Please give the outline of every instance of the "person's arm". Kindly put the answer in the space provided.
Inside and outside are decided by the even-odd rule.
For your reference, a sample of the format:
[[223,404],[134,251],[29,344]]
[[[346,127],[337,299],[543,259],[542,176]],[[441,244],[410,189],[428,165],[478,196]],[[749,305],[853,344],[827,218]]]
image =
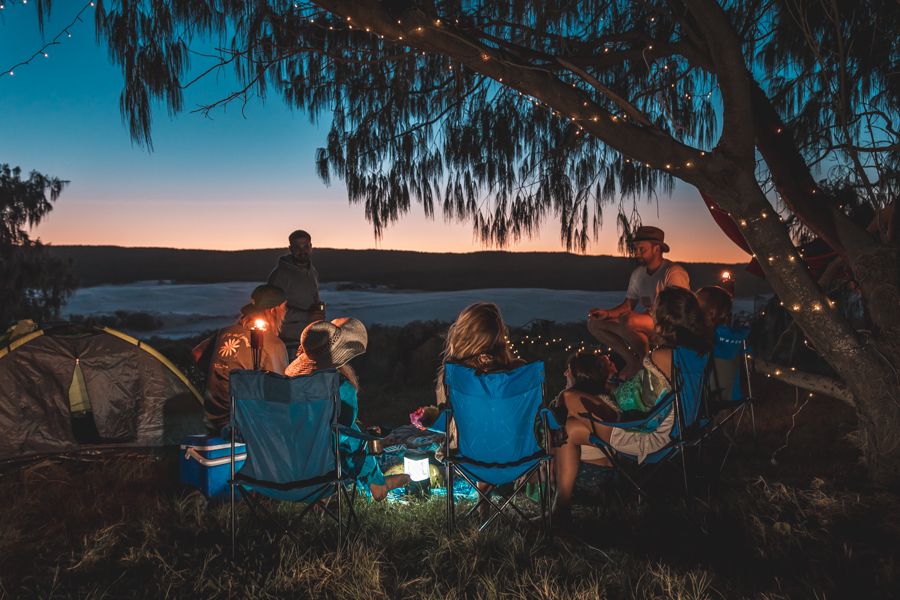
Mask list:
[[616,306],[609,309],[591,308],[589,311],[589,316],[596,319],[614,319],[624,314],[627,314],[633,311],[638,300],[631,298],[626,298],[623,302]]

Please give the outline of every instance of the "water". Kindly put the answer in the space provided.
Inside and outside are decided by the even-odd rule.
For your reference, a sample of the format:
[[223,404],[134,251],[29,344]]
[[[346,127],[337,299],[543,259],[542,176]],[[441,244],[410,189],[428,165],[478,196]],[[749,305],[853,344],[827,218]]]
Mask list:
[[[338,284],[332,283],[322,285],[321,297],[327,304],[327,317],[354,316],[366,324],[403,325],[413,321],[436,320],[451,322],[465,306],[477,301],[489,301],[497,303],[508,323],[513,326],[521,326],[535,319],[546,319],[561,323],[584,322],[591,307],[611,307],[620,303],[624,297],[624,291],[608,292],[530,288],[505,288],[431,292],[419,291],[400,291],[378,288],[355,290],[338,290]],[[78,315],[90,316],[107,315],[120,311],[150,313],[162,319],[164,326],[150,334],[170,338],[188,337],[232,323],[257,283],[251,282],[235,282],[208,284],[176,284],[161,282],[138,282],[124,285],[106,285],[82,288],[75,292],[64,309],[63,316]],[[735,311],[752,311],[752,299],[738,299],[735,303]]]

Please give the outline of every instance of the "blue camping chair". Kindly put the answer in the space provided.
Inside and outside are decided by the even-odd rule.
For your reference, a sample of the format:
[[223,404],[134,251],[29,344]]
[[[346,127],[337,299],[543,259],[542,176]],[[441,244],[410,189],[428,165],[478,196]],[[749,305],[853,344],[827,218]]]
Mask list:
[[676,458],[681,458],[682,475],[685,494],[689,494],[689,487],[686,448],[697,445],[707,424],[702,417],[702,410],[708,390],[707,382],[710,370],[710,355],[679,347],[673,351],[673,389],[655,405],[651,412],[639,419],[621,422],[603,422],[589,412],[581,414],[593,423],[602,423],[606,426],[623,429],[636,429],[649,432],[660,426],[670,412],[674,410],[674,422],[669,434],[670,440],[664,447],[648,455],[640,465],[641,477],[632,477],[625,466],[638,465],[638,457],[617,451],[597,435],[592,434],[590,438],[592,444],[599,448],[610,461],[617,472],[622,474],[628,482],[634,486],[640,496],[648,497],[642,484],[650,479],[661,466]]
[[[340,449],[338,442],[339,374],[333,370],[320,372],[313,375],[290,378],[269,372],[249,370],[237,370],[230,373],[231,409],[231,444],[238,438],[247,445],[247,459],[240,471],[236,472],[232,461],[231,490],[231,524],[233,553],[237,524],[234,498],[240,493],[255,516],[264,511],[272,521],[274,516],[254,497],[254,493],[277,500],[305,503],[300,519],[316,505],[338,523],[338,547],[342,541],[344,526],[351,526],[355,518],[353,506],[356,490],[354,473],[342,473]],[[336,500],[336,511],[322,502],[334,496]],[[283,527],[282,532],[298,542],[289,530]],[[343,500],[347,505],[345,517]]]
[[[443,462],[447,492],[447,510],[448,528],[452,532],[455,526],[455,502],[453,494],[453,480],[456,475],[463,477],[479,493],[479,501],[465,514],[470,517],[482,504],[492,508],[491,513],[478,529],[483,530],[499,517],[510,518],[505,511],[509,508],[525,521],[529,519],[511,500],[525,488],[527,480],[540,470],[544,484],[540,491],[541,516],[546,532],[550,532],[550,482],[549,427],[558,427],[551,413],[544,407],[543,394],[544,370],[543,363],[535,362],[507,371],[482,374],[462,365],[449,363],[444,365],[444,382],[447,392],[447,407],[431,429],[449,431],[453,425],[456,430],[457,448],[450,448],[450,435],[444,435]],[[498,503],[491,496],[495,487],[517,481],[512,492]],[[488,492],[478,489],[478,482],[490,485]]]
[[[751,376],[750,348],[748,341],[750,328],[736,328],[720,324],[716,329],[716,341],[713,353],[714,367],[711,372],[709,402],[709,417],[716,420],[709,430],[710,435],[720,430],[729,442],[722,461],[722,469],[730,452],[736,444],[733,437],[739,429],[745,416],[748,413],[754,437],[756,432]],[[727,431],[726,425],[734,422],[732,434]]]

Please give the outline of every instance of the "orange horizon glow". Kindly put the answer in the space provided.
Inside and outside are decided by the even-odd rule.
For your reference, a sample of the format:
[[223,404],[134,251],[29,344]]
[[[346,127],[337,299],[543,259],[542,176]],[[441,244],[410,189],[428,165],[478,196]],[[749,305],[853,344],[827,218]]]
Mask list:
[[[420,206],[414,206],[408,215],[386,229],[381,240],[375,240],[372,227],[365,219],[363,207],[350,204],[335,193],[332,197],[313,201],[285,199],[243,202],[227,199],[216,202],[186,199],[180,202],[162,202],[154,198],[124,202],[83,199],[64,195],[53,211],[31,234],[47,243],[58,245],[102,245],[230,251],[281,248],[287,249],[287,236],[293,229],[305,229],[312,234],[314,248],[367,249],[450,253],[466,253],[486,251],[527,252],[567,252],[559,239],[558,224],[546,222],[534,238],[521,240],[504,248],[486,246],[473,237],[471,226],[465,223],[445,222],[441,217],[426,219]],[[645,224],[663,227],[672,250],[667,256],[674,261],[744,263],[750,258],[726,237],[716,225],[699,199],[695,202],[672,198],[660,202],[658,219],[644,219]],[[617,249],[618,233],[613,225],[601,229],[598,240],[592,240],[584,254],[621,256]]]

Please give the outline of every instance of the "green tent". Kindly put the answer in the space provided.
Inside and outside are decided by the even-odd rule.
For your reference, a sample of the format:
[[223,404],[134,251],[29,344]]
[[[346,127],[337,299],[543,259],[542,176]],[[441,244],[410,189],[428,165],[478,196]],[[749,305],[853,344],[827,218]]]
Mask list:
[[111,329],[69,324],[33,331],[0,348],[0,447],[0,460],[37,454],[63,452],[98,446],[146,447],[177,443],[184,435],[203,431],[202,398],[182,372],[156,350],[135,338]]

